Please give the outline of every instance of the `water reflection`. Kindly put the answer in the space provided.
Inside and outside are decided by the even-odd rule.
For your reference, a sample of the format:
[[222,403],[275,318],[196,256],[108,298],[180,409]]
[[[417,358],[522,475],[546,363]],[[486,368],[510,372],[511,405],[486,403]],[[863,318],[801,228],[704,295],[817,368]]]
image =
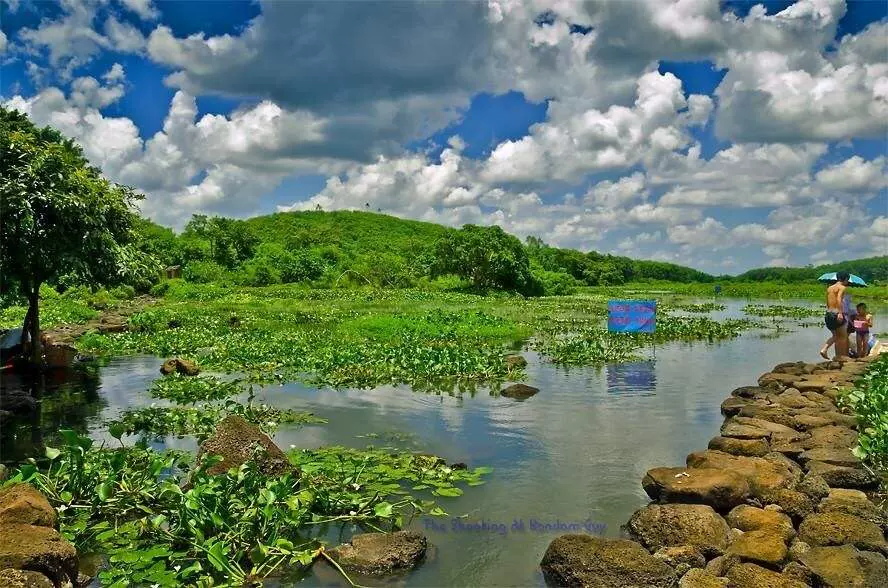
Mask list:
[[645,361],[631,362],[620,364],[614,364],[606,366],[606,379],[608,392],[613,394],[634,395],[650,395],[654,393],[657,385],[655,359]]
[[96,418],[109,404],[100,392],[100,367],[94,363],[81,363],[70,369],[55,369],[43,373],[17,372],[5,373],[0,381],[0,406],[4,412],[0,416],[0,460],[4,463],[16,463],[29,456],[43,454],[45,445],[58,443],[57,432],[61,429],[72,429],[84,435],[90,430],[90,421]]

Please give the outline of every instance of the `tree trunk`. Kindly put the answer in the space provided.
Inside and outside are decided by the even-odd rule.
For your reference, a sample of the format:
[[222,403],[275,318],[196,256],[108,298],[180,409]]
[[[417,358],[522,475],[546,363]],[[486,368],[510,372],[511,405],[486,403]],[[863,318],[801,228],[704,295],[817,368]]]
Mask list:
[[31,351],[31,363],[35,366],[40,366],[42,363],[42,347],[40,338],[39,317],[39,284],[35,284],[33,289],[29,296],[29,311],[32,319],[30,325]]

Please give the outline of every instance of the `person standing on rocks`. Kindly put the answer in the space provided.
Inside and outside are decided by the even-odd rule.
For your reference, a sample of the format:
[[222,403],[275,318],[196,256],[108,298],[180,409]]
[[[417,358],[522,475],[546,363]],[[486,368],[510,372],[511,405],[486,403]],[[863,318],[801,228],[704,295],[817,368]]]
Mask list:
[[[841,271],[836,274],[837,281],[828,287],[826,293],[827,310],[824,318],[826,327],[832,334],[832,338],[835,343],[836,358],[848,357],[849,351],[849,343],[847,327],[848,318],[845,313],[844,302],[846,291],[850,283],[850,273]],[[829,345],[825,345],[820,354],[827,358],[826,351]]]

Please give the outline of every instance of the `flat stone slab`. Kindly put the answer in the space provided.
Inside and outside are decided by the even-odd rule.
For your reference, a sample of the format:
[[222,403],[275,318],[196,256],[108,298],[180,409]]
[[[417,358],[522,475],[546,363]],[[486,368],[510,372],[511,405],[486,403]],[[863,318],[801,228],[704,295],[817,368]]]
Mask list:
[[879,483],[878,475],[865,468],[856,468],[839,466],[817,461],[809,461],[806,465],[806,470],[813,474],[820,475],[831,488],[873,489],[877,487]]
[[743,561],[755,563],[770,567],[777,566],[786,560],[788,555],[788,549],[783,538],[783,531],[778,527],[765,527],[745,532],[734,540],[727,551],[727,555],[735,555]]
[[751,563],[741,563],[730,567],[727,573],[730,588],[810,588],[803,582]]
[[735,456],[724,452],[709,450],[690,454],[687,458],[688,467],[725,469],[734,471],[745,477],[749,483],[751,495],[756,495],[779,488],[789,488],[796,482],[797,475],[785,465],[772,462],[764,458]]
[[856,446],[858,437],[857,431],[847,427],[833,425],[831,426],[820,427],[811,431],[811,437],[808,443],[810,449],[821,447],[850,448]]
[[726,520],[731,527],[746,532],[769,528],[778,531],[783,541],[790,541],[796,535],[791,518],[784,513],[773,510],[763,509],[748,505],[739,505],[728,513]]
[[729,470],[684,468],[654,468],[648,471],[642,482],[643,488],[652,499],[673,502],[699,504],[706,504],[717,510],[726,511],[744,502],[749,493],[749,484],[743,476]]
[[840,448],[820,447],[803,452],[798,457],[798,461],[803,465],[810,461],[817,461],[832,465],[848,467],[860,467],[861,461],[854,455],[851,450],[846,448]]
[[675,586],[678,579],[672,568],[664,562],[654,557],[638,543],[623,539],[606,539],[583,534],[571,534],[558,537],[549,544],[540,564],[541,568],[548,583],[558,586],[581,586],[589,588],[635,588],[639,587],[664,588]]
[[729,437],[718,436],[709,441],[708,448],[712,450],[716,450],[735,455],[760,457],[765,455],[771,451],[769,444],[765,439],[744,439]]

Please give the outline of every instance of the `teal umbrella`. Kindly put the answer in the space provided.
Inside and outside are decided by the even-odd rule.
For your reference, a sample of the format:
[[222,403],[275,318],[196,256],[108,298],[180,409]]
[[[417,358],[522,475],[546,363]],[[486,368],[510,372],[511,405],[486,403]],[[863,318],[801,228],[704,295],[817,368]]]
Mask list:
[[[852,286],[867,287],[867,283],[863,279],[851,273],[849,281]],[[826,282],[837,282],[837,272],[832,272],[830,273],[826,273],[819,277],[817,281]]]

